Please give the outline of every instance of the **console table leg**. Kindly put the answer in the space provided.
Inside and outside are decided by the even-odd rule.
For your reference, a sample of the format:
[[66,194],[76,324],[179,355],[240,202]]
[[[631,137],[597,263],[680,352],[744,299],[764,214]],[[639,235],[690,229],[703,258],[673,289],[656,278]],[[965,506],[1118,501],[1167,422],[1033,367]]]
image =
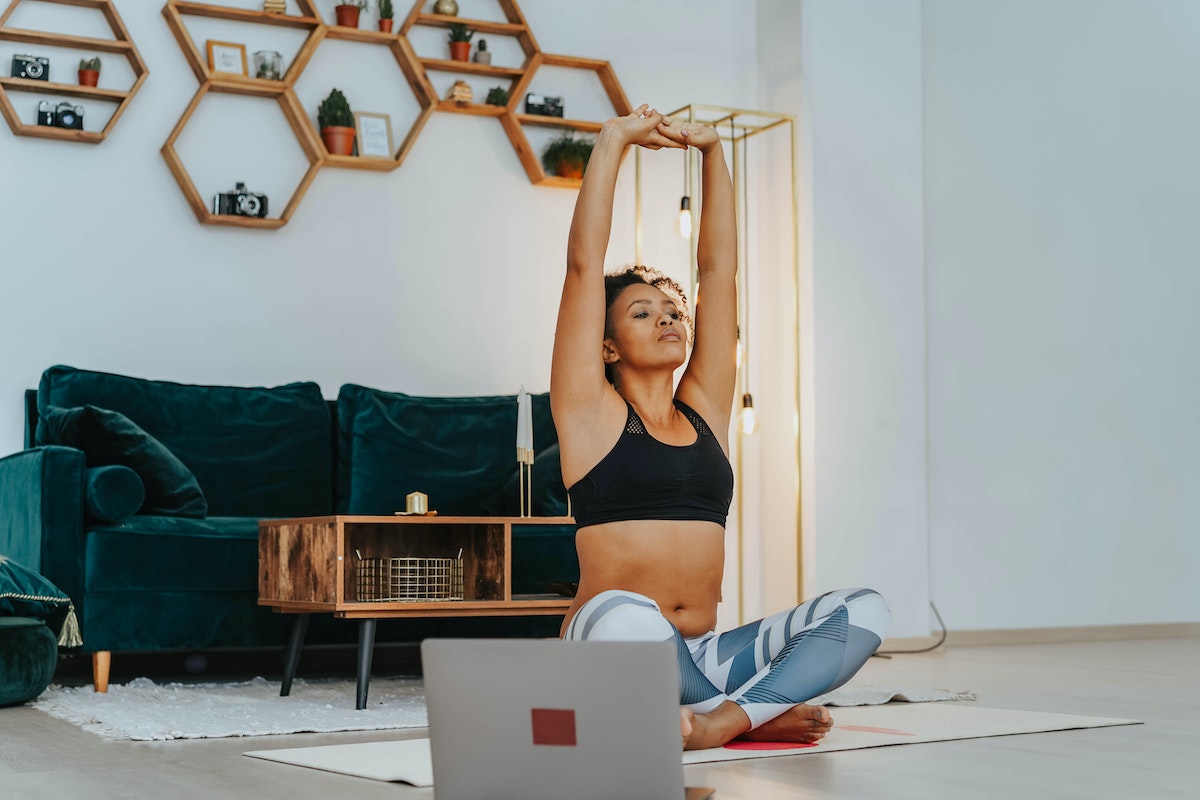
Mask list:
[[279,696],[284,697],[289,695],[297,669],[309,619],[312,614],[302,613],[294,616],[284,673]]
[[358,646],[357,677],[357,693],[356,710],[363,710],[366,706],[372,662],[377,620],[373,619],[360,619]]

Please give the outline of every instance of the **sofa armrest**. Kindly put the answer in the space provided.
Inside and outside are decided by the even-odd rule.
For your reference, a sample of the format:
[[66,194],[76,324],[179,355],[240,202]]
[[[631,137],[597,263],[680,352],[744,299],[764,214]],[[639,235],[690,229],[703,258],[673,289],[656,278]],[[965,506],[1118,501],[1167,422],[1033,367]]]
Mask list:
[[85,461],[83,452],[74,448],[49,446],[30,449],[0,459],[0,553],[40,573],[71,597],[78,607],[82,599],[83,579],[83,524]]

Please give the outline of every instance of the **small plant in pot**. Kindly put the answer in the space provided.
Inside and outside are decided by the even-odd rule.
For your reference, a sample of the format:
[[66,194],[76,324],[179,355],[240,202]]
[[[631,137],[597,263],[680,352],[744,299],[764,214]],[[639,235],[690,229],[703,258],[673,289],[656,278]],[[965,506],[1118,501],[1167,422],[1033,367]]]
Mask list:
[[450,23],[448,36],[451,59],[465,62],[470,60],[470,44],[475,32],[462,23]]
[[347,99],[341,91],[334,88],[318,108],[318,123],[326,150],[332,155],[352,155],[355,136],[354,117]]
[[334,7],[336,23],[339,26],[358,28],[359,24],[360,12],[368,6],[367,0],[340,0]]
[[101,65],[101,60],[98,56],[87,59],[81,59],[78,72],[78,79],[79,85],[97,87]]
[[509,91],[500,86],[490,88],[485,100],[486,104],[496,106],[507,106],[509,99]]
[[487,64],[491,65],[492,59],[492,54],[487,48],[487,44],[486,40],[481,38],[477,44],[477,50],[473,58],[476,63]]
[[550,141],[542,155],[542,164],[548,174],[566,178],[582,178],[594,145],[593,141],[576,137],[573,133],[568,131]]
[[392,30],[394,15],[393,0],[377,0],[377,6],[379,30],[389,34]]

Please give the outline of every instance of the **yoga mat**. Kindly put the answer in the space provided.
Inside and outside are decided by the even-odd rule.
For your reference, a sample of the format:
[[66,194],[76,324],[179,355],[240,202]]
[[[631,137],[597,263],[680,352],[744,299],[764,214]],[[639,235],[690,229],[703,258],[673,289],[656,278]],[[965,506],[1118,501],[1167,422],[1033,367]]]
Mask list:
[[[887,705],[843,708],[834,711],[835,727],[819,744],[796,747],[736,742],[722,748],[682,753],[683,764],[691,764],[790,755],[806,755],[883,746],[1135,724],[1141,724],[1136,720],[1001,709],[947,703],[925,704],[896,703]],[[407,783],[416,786],[432,786],[432,773],[428,738],[316,747],[249,751],[246,756],[382,781]]]

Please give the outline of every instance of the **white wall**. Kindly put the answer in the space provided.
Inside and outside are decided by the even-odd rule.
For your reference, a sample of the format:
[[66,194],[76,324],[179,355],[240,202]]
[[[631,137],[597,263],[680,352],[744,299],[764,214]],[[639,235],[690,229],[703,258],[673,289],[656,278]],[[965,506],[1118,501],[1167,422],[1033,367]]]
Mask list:
[[1200,5],[1186,0],[1011,0],[1002,4],[925,0],[925,156],[929,350],[930,526],[933,596],[951,629],[992,629],[1199,621],[1200,557],[1196,499],[1200,476],[1200,335],[1198,254],[1200,250]]
[[[925,329],[921,117],[921,2],[818,2],[801,5],[800,82],[770,81],[769,99],[798,108],[801,119],[802,213],[802,500],[805,534],[803,558],[805,594],[847,586],[867,585],[882,592],[892,606],[894,636],[921,636],[929,632],[925,449]],[[774,3],[780,16],[797,13],[788,3]]]

